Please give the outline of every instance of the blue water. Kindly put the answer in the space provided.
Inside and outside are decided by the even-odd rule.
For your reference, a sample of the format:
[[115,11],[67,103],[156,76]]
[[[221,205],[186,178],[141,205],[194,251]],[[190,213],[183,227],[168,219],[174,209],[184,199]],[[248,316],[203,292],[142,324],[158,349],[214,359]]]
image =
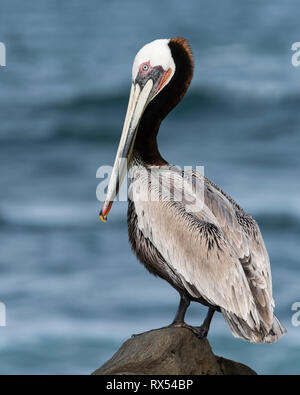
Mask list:
[[[216,354],[248,364],[258,372],[271,374],[300,373],[300,327],[291,326],[291,305],[300,300],[299,278],[300,234],[299,178],[300,114],[300,69],[291,65],[291,44],[299,39],[299,5],[296,0],[209,1],[105,1],[3,0],[0,12],[0,40],[7,46],[7,67],[0,68],[0,300],[7,306],[7,327],[0,327],[0,373],[88,374],[108,359],[131,334],[170,324],[177,307],[178,295],[168,284],[149,275],[132,254],[127,240],[126,203],[115,203],[107,225],[100,224],[98,217],[100,205],[96,198],[96,170],[101,165],[112,165],[126,108],[133,57],[141,46],[154,39],[181,35],[189,40],[195,56],[195,74],[191,89],[184,100],[162,125],[159,139],[162,155],[175,165],[205,165],[205,174],[218,184],[256,218],[261,227],[271,259],[276,312],[287,328],[289,333],[274,345],[254,345],[233,338],[220,314],[214,318],[209,338]],[[200,324],[206,311],[199,305],[193,305],[186,318],[193,324]]]

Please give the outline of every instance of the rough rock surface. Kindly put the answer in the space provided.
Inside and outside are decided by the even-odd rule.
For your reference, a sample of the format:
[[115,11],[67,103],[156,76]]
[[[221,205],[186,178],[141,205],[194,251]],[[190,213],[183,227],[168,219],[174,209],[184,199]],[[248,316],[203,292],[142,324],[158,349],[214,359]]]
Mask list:
[[251,369],[243,364],[219,357],[214,354],[207,339],[200,340],[193,334],[191,330],[184,328],[163,328],[146,332],[128,339],[114,355],[114,356],[101,367],[91,374],[96,375],[139,375],[204,375],[255,375],[256,373]]

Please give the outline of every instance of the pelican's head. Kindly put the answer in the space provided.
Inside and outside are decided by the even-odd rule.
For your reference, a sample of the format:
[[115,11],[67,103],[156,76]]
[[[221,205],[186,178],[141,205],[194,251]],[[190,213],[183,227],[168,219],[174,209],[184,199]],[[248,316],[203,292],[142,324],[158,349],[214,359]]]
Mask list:
[[151,101],[170,81],[174,75],[176,66],[169,46],[170,39],[158,39],[142,47],[135,57],[132,69],[132,82],[135,87],[138,86],[141,91],[148,83],[148,87],[147,91],[150,91],[147,102]]
[[[100,213],[100,218],[104,223],[126,173],[127,163],[130,161],[139,123],[145,110],[151,101],[163,91],[173,79],[176,74],[176,64],[173,53],[174,52],[178,58],[180,64],[180,57],[184,59],[185,53],[189,60],[190,68],[190,78],[191,80],[193,65],[191,53],[186,41],[184,39],[177,38],[173,39],[158,39],[142,47],[135,57],[132,69],[132,82],[128,106],[122,133],[109,184],[106,198]],[[187,68],[184,62],[181,68],[181,73],[185,74]],[[180,94],[185,92],[189,83],[182,87]],[[178,83],[181,83],[180,78]]]

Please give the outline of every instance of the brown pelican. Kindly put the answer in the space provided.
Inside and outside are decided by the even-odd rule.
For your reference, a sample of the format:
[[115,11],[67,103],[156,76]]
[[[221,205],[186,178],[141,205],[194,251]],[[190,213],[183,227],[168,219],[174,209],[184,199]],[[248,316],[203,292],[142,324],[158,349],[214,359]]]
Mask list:
[[[129,239],[133,250],[138,258],[151,273],[168,281],[180,294],[180,303],[172,326],[188,326],[201,338],[207,335],[212,317],[216,310],[222,313],[234,336],[256,343],[265,342],[274,342],[287,332],[273,313],[274,306],[269,258],[257,222],[218,187],[202,175],[195,172],[188,174],[169,164],[160,154],[157,144],[157,135],[161,122],[166,116],[181,100],[189,87],[193,73],[193,57],[187,41],[181,38],[156,40],[144,46],[137,54],[133,63],[131,92],[123,129],[106,196],[99,218],[105,223],[109,211],[125,176],[127,164],[129,170],[131,182],[129,189],[128,220]],[[210,309],[201,327],[190,327],[184,322],[185,313],[191,301],[202,303]],[[188,206],[191,201],[195,202],[193,211],[188,210]],[[192,188],[198,179],[202,188]],[[169,199],[162,191],[170,191]],[[175,198],[181,195],[182,199]]]

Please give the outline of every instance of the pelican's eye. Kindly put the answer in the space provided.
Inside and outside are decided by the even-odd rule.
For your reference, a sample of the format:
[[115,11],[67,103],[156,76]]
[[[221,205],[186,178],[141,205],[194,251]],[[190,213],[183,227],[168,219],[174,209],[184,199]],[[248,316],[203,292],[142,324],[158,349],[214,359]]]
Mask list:
[[147,64],[143,64],[142,67],[143,72],[144,71],[148,71],[149,69],[149,65]]

